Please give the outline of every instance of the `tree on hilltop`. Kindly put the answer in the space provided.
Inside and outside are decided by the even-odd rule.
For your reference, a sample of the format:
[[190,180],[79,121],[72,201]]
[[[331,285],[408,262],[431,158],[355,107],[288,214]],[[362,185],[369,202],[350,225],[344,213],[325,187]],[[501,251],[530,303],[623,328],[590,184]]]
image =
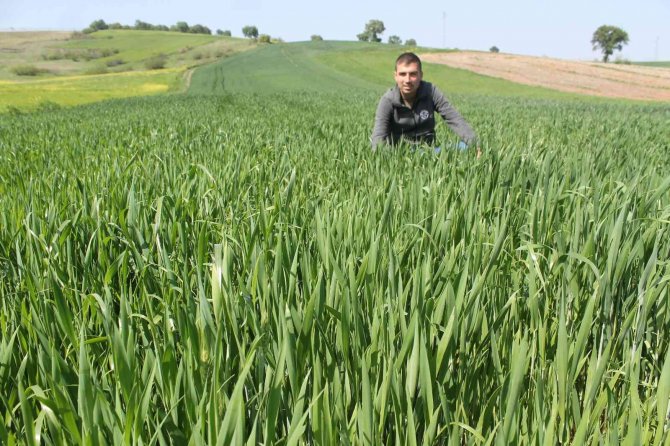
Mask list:
[[183,21],[178,21],[176,24],[171,27],[171,30],[184,33],[188,33],[190,29],[190,27],[187,22]]
[[96,31],[99,30],[104,30],[108,29],[108,26],[104,20],[100,19],[92,22],[89,26],[89,28]]
[[322,36],[314,34],[315,35],[311,35],[310,40],[313,41],[321,41],[323,40]]
[[384,23],[382,21],[373,19],[368,21],[363,32],[357,35],[358,41],[381,42],[381,38],[377,35],[384,33],[385,29]]
[[601,25],[594,33],[591,41],[594,51],[599,49],[603,54],[603,62],[607,63],[614,50],[622,50],[624,44],[627,44],[629,40],[628,34],[622,29],[614,26],[606,25]]
[[256,26],[247,25],[242,28],[242,32],[245,37],[254,39],[258,38],[258,30]]
[[134,29],[137,30],[154,30],[155,26],[147,22],[137,19],[135,22]]
[[391,35],[388,39],[388,43],[394,45],[400,45],[401,43],[401,39],[399,36],[395,35]]
[[190,33],[211,35],[211,31],[208,27],[198,24],[191,26],[189,30]]
[[416,46],[417,44],[415,39],[410,39],[412,38],[405,40],[405,45],[408,46]]
[[87,28],[86,28],[82,31],[83,33],[88,34],[95,32],[99,30],[104,30],[109,28],[105,21],[101,19],[93,21]]

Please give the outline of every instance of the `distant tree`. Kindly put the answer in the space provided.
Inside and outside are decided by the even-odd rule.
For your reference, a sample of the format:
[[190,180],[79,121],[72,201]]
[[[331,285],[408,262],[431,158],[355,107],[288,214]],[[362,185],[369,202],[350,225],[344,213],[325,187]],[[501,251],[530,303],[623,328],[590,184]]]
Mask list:
[[197,24],[190,27],[189,30],[190,33],[199,34],[207,34],[207,35],[211,34],[211,30],[207,27],[199,24]]
[[271,39],[271,43],[284,43],[284,39],[280,37],[275,37]]
[[391,35],[388,39],[388,43],[394,45],[400,45],[402,42],[399,36],[395,35]]
[[232,35],[231,31],[229,30],[224,30],[222,34],[222,36],[224,36],[231,37]]
[[404,44],[407,46],[416,46],[417,44],[415,39],[409,38],[411,39],[407,39]]
[[363,32],[357,35],[358,41],[381,42],[381,38],[377,35],[384,33],[385,29],[384,23],[382,21],[373,19],[368,21]]
[[138,20],[135,21],[134,29],[139,30],[149,30],[153,29],[153,25],[149,23],[142,21],[138,19]]
[[245,37],[254,39],[258,38],[258,30],[256,26],[249,25],[242,27],[242,32]]
[[123,29],[123,25],[117,22],[115,22],[110,24],[109,25],[109,29],[113,29],[115,30],[119,29]]
[[89,28],[95,31],[100,30],[104,30],[109,28],[105,21],[101,19],[92,22],[89,26]]
[[321,41],[323,40],[322,36],[314,34],[315,35],[311,35],[310,40],[313,41]]
[[155,25],[154,29],[156,30],[163,31],[170,31],[170,28],[166,25]]
[[188,33],[190,29],[190,28],[187,22],[183,21],[180,21],[171,27],[171,31],[175,31],[184,33]]
[[218,36],[222,36],[223,34],[223,30],[219,29],[218,30],[217,28],[216,33]]
[[490,52],[495,53],[499,53],[500,50],[499,49],[497,46],[492,46],[489,50]]
[[258,37],[258,41],[261,43],[271,43],[271,36],[267,34],[260,34]]
[[606,25],[601,25],[594,33],[591,41],[594,51],[599,49],[603,54],[603,62],[607,63],[614,50],[622,50],[624,44],[627,44],[629,40],[628,34],[622,29],[614,26]]

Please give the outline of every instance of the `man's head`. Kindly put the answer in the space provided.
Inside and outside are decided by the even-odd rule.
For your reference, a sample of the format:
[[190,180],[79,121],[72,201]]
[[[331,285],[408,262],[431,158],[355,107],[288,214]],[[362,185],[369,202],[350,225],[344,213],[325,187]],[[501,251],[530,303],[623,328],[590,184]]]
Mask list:
[[416,54],[408,52],[400,55],[396,60],[394,76],[397,85],[403,97],[412,99],[415,96],[422,79],[422,68],[420,59]]

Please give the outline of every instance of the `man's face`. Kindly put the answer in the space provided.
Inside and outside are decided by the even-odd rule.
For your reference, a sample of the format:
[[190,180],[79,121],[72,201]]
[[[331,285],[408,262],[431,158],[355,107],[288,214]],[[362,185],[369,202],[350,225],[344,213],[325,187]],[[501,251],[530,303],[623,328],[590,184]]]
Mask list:
[[394,74],[396,83],[403,96],[411,96],[415,95],[422,79],[422,73],[417,63],[415,62],[407,64],[398,63]]

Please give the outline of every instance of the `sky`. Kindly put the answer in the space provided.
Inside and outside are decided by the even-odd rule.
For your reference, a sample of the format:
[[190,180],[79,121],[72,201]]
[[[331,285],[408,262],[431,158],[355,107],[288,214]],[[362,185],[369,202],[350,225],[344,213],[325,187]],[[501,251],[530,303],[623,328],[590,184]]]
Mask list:
[[398,35],[403,41],[412,37],[420,46],[488,51],[495,44],[501,52],[579,60],[594,60],[601,56],[590,43],[594,31],[601,25],[613,25],[624,29],[629,35],[629,44],[613,56],[634,61],[670,61],[670,0],[473,0],[449,1],[427,0],[421,1],[342,0],[323,2],[316,0],[104,0],[0,0],[0,30],[81,30],[95,20],[133,25],[137,19],[154,24],[172,25],[178,21],[186,21],[189,25],[200,24],[213,29],[230,30],[234,36],[242,36],[241,28],[246,25],[256,25],[260,33],[283,38],[286,42],[308,40],[312,34],[318,34],[327,40],[355,40],[369,19],[381,20],[387,29],[381,36],[385,43],[390,35]]

